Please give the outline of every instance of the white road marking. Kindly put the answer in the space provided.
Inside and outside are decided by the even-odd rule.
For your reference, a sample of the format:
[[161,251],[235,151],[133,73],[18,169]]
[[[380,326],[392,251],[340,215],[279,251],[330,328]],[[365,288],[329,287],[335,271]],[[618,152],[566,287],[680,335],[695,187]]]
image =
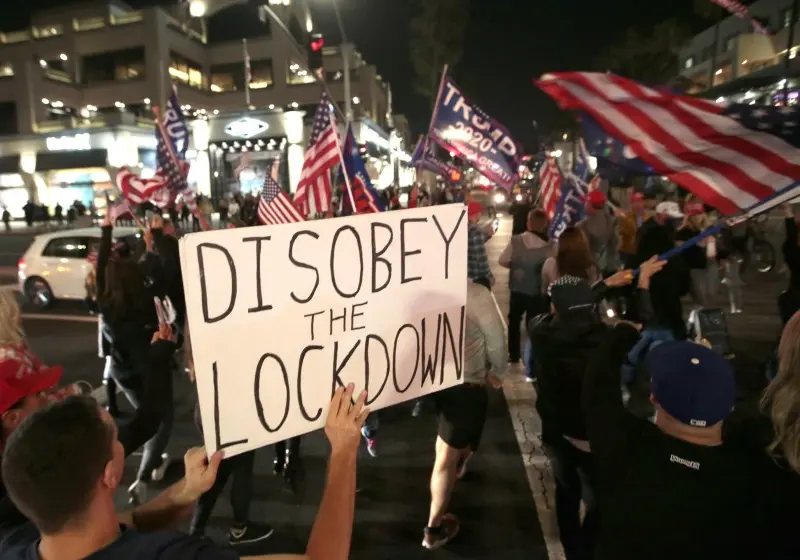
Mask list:
[[73,315],[38,313],[22,313],[22,320],[42,320],[72,322],[78,322],[97,323],[97,317],[93,316]]

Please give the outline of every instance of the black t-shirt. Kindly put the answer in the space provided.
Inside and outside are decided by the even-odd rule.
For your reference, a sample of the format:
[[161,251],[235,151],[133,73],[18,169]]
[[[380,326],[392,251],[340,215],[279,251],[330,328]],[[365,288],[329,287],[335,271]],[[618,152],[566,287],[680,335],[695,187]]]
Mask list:
[[[705,248],[695,245],[688,248],[683,251],[684,259],[690,269],[707,269],[707,256]],[[676,241],[685,242],[694,237],[699,233],[692,228],[684,227],[679,230],[676,234]]]
[[588,433],[597,476],[595,487],[598,499],[600,525],[596,558],[603,560],[720,559],[749,560],[762,557],[754,553],[763,534],[754,523],[757,513],[753,507],[757,491],[759,458],[745,452],[737,445],[699,446],[668,436],[652,423],[633,416],[623,405],[620,389],[620,365],[639,335],[634,328],[625,325],[614,328],[590,362],[584,384],[584,403]]
[[[121,536],[110,545],[85,558],[84,560],[237,560],[241,557],[232,550],[220,548],[209,540],[171,531],[162,531],[143,533],[123,526]],[[38,535],[33,539],[13,539],[14,535],[10,535],[13,540],[4,540],[0,545],[0,560],[40,560],[38,549],[39,540]]]

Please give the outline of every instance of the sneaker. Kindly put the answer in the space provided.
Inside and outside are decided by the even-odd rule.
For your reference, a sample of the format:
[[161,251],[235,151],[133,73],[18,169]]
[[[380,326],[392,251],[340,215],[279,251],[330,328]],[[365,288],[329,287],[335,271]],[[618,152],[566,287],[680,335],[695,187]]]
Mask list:
[[168,454],[164,453],[161,457],[162,461],[161,465],[153,470],[151,474],[151,478],[153,482],[158,482],[162,481],[166,473],[166,471],[169,465],[169,458]]
[[445,545],[457,535],[459,530],[459,522],[457,517],[452,514],[446,514],[442,519],[438,527],[426,527],[424,530],[424,537],[422,542],[422,546],[427,549],[432,550],[437,549]]
[[273,533],[273,529],[271,526],[264,524],[249,523],[245,525],[238,524],[231,527],[228,536],[229,544],[233,546],[242,545],[253,543],[269,538]]
[[147,489],[148,491],[147,483],[142,481],[137,480],[128,488],[129,504],[136,506],[144,504],[147,500]]
[[365,438],[367,445],[367,450],[371,457],[377,457],[379,454],[377,450],[376,440],[373,438]]

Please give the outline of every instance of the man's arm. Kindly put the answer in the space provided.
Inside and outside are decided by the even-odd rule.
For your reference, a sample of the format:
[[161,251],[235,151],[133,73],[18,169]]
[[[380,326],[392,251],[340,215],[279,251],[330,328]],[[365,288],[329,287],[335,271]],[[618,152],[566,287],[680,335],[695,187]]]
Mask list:
[[124,525],[134,526],[141,531],[163,530],[174,527],[178,522],[187,517],[195,505],[198,498],[213,486],[223,454],[219,451],[208,457],[203,448],[192,448],[187,451],[184,457],[185,475],[183,479],[170,487],[148,503],[138,507],[131,511],[118,514],[119,522]]
[[330,406],[325,431],[332,449],[326,483],[318,512],[310,534],[306,552],[310,560],[346,560],[349,556],[353,525],[355,504],[356,476],[356,461],[361,429],[369,411],[362,408],[366,399],[366,392],[362,392],[357,401],[352,405],[353,383],[345,389],[340,387],[336,392]]
[[501,254],[498,260],[499,265],[505,268],[511,268],[512,245],[512,241],[509,242]]

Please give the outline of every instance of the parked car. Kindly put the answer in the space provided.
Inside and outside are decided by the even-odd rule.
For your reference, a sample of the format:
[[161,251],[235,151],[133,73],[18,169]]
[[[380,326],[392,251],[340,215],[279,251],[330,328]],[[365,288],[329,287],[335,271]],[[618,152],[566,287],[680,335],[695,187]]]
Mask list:
[[[98,247],[101,235],[100,227],[66,230],[36,236],[32,243],[18,263],[18,279],[20,289],[30,303],[40,308],[46,308],[56,300],[83,300],[85,296],[85,280],[93,264],[88,261],[89,254]],[[142,245],[141,235],[135,227],[120,227],[113,230],[114,240],[123,240],[136,252]]]

